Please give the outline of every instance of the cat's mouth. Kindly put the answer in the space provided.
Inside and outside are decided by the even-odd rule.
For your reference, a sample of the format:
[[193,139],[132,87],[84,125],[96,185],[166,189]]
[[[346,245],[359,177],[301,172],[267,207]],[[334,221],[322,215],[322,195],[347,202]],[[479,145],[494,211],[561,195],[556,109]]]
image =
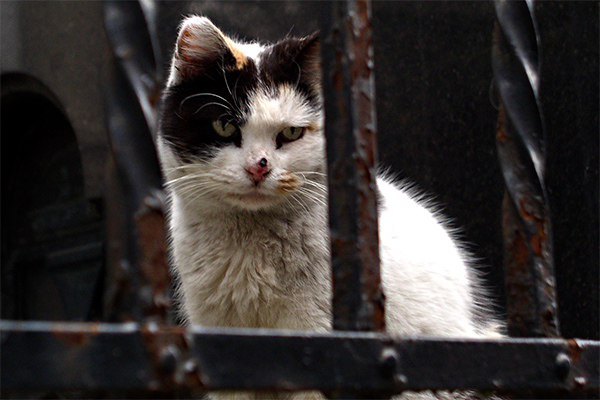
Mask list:
[[262,182],[256,185],[252,185],[244,190],[239,192],[233,193],[230,192],[229,197],[235,205],[245,208],[256,210],[261,208],[265,208],[279,204],[285,195],[296,190],[301,184],[300,179],[293,173],[286,171],[277,177],[275,185]]
[[251,184],[237,190],[232,187],[226,188],[226,198],[228,203],[240,208],[254,211],[268,208],[279,205],[288,194],[295,191],[302,183],[300,179],[293,173],[286,171],[281,174],[273,181],[266,180],[261,182],[257,185]]

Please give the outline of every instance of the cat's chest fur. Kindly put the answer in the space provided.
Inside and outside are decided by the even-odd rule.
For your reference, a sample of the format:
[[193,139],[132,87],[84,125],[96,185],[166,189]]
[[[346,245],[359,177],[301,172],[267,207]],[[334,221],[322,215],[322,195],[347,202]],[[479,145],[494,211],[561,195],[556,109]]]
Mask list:
[[[310,329],[325,330],[328,324],[329,294],[328,250],[325,220],[317,216],[282,215],[270,213],[233,212],[229,213],[204,213],[191,218],[189,210],[175,198],[171,223],[173,232],[173,246],[186,312],[191,322],[212,326],[232,326]],[[313,316],[321,315],[321,320],[316,323],[302,316]]]

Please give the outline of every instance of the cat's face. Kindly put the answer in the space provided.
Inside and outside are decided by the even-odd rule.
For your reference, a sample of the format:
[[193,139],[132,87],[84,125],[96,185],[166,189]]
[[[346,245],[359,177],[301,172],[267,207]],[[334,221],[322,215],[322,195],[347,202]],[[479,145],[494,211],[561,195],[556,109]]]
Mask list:
[[192,17],[185,20],[180,30],[169,79],[163,101],[158,148],[168,185],[184,202],[201,204],[211,207],[231,207],[249,210],[267,209],[279,206],[302,207],[309,201],[323,201],[325,193],[324,143],[320,87],[318,38],[288,39],[271,46],[236,43],[222,34],[207,18]]

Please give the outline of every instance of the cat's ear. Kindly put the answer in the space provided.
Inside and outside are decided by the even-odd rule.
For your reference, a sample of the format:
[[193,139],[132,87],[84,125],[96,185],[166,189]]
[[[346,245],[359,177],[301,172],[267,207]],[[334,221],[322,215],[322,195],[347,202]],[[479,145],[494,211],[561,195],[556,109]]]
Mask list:
[[295,61],[300,65],[302,73],[302,79],[316,90],[320,90],[321,82],[321,65],[319,32],[315,32],[307,37],[302,39],[300,43],[300,51]]
[[281,82],[296,83],[301,82],[309,87],[316,94],[320,93],[321,72],[320,71],[320,53],[319,34],[315,33],[307,37],[301,38],[287,38],[275,44],[267,54],[263,57],[262,62],[264,69],[270,71],[270,78],[275,82]]
[[169,79],[169,86],[179,83],[184,80],[195,76],[220,63],[222,68],[242,68],[246,61],[246,57],[235,45],[232,40],[227,37],[206,17],[190,16],[183,21],[180,28],[171,67],[171,73]]

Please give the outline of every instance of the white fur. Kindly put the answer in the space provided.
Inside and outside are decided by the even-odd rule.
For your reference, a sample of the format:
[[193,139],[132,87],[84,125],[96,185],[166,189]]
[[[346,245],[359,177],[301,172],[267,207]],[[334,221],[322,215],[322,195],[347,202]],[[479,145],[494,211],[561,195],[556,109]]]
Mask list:
[[389,182],[379,178],[378,186],[383,198],[383,204],[379,216],[380,250],[382,269],[382,276],[386,297],[386,320],[389,331],[401,334],[427,334],[445,336],[477,337],[477,329],[472,320],[473,300],[470,280],[466,268],[465,257],[435,215],[416,201],[406,192]]
[[[255,327],[325,331],[331,328],[331,281],[323,130],[322,115],[313,111],[293,88],[281,87],[278,94],[257,91],[252,99],[247,123],[242,128],[242,147],[226,146],[208,161],[183,165],[168,146],[159,138],[158,148],[170,195],[170,223],[173,261],[180,284],[183,308],[190,323],[208,326]],[[404,335],[420,334],[461,337],[480,337],[486,335],[474,319],[476,283],[468,271],[468,256],[455,241],[440,219],[406,190],[386,179],[379,178],[377,182],[382,198],[379,220],[382,279],[386,300],[386,324],[389,332]],[[263,157],[269,160],[272,171],[257,189],[244,169]],[[303,138],[276,149],[275,135],[287,126],[309,126]],[[281,191],[281,181],[294,178],[300,183],[293,190]],[[169,82],[170,86],[179,80],[173,68]],[[260,54],[247,54],[259,62]]]
[[[177,69],[181,64],[185,62],[182,58],[187,57],[199,59],[211,56],[213,51],[220,46],[231,44],[248,58],[257,59],[264,46],[258,43],[243,43],[235,41],[223,34],[208,18],[200,16],[190,16],[183,21],[180,26],[180,35],[176,47],[167,82],[167,86],[173,86],[181,82],[181,77]],[[194,42],[204,43],[208,45],[203,46],[185,45]],[[186,31],[186,36],[181,34]]]
[[[171,231],[174,261],[181,283],[184,307],[190,322],[210,326],[234,326],[300,329],[324,331],[330,327],[329,294],[329,275],[323,151],[324,142],[319,114],[315,114],[293,90],[282,86],[277,99],[258,91],[251,102],[253,111],[242,129],[243,144],[241,148],[233,146],[225,147],[207,163],[199,163],[185,166],[179,162],[165,143],[160,142],[158,147],[167,180],[171,182]],[[266,180],[256,189],[244,169],[263,157],[267,158],[272,169]],[[275,136],[286,126],[305,126],[313,122],[302,139],[276,149]],[[291,174],[304,182],[303,188],[291,193],[279,193],[280,181]]]

